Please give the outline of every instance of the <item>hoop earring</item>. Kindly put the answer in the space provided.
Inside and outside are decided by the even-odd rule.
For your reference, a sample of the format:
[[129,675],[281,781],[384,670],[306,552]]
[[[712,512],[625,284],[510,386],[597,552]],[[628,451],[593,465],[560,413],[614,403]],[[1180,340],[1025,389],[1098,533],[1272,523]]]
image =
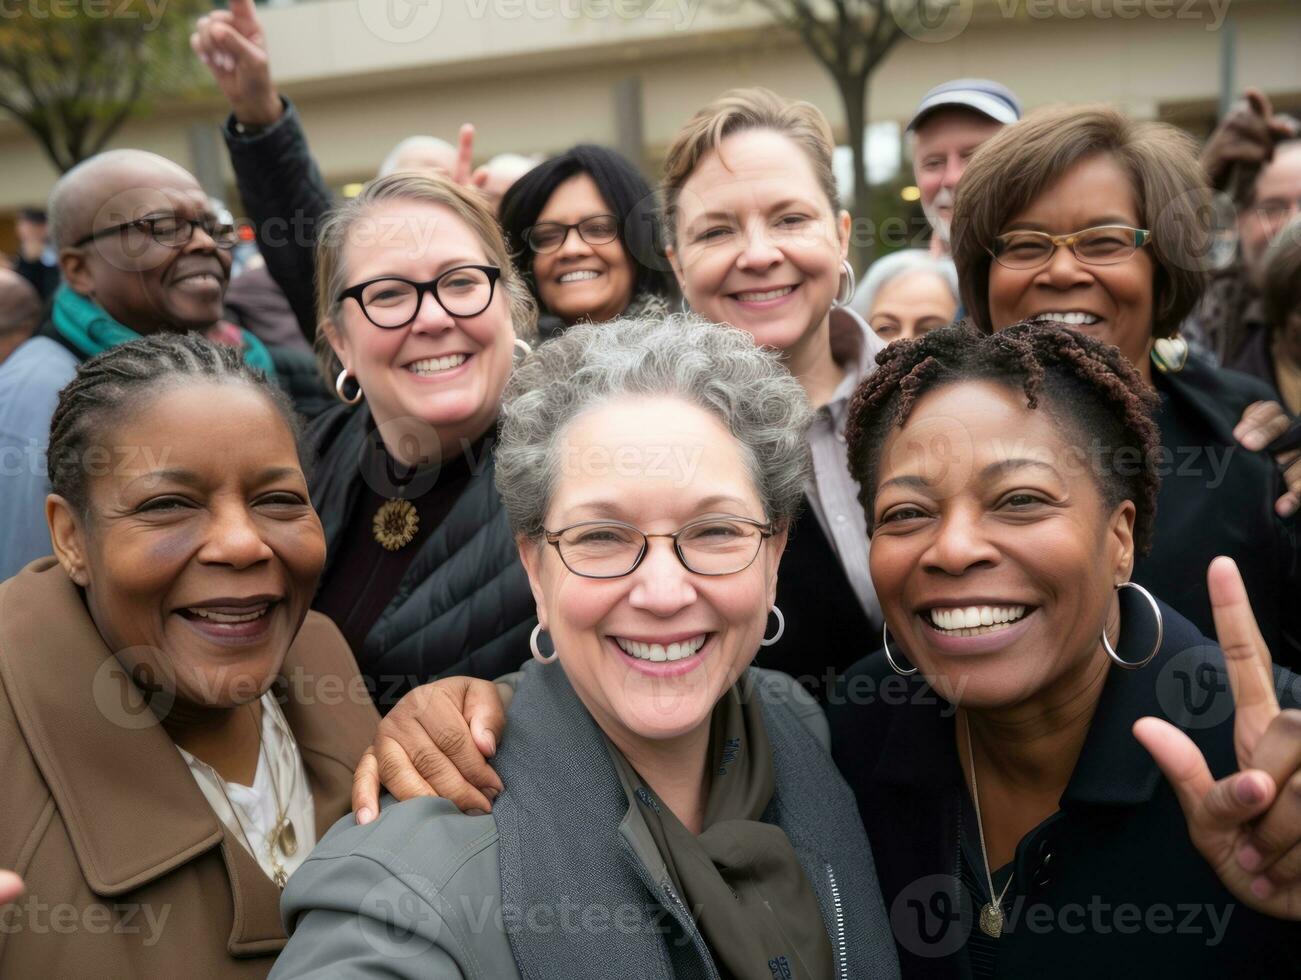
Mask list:
[[784,616],[778,606],[774,605],[770,611],[777,617],[777,632],[770,638],[764,637],[760,642],[760,646],[767,647],[774,645],[780,640],[784,633],[785,625]]
[[533,349],[527,342],[520,338],[516,337],[513,341],[513,345],[520,351],[522,352],[524,358],[526,358],[532,353]]
[[918,672],[918,668],[915,666],[909,669],[901,669],[892,656],[888,643],[888,624],[884,624],[882,634],[883,649],[888,663],[892,670],[897,674],[901,676],[910,676]]
[[558,656],[558,651],[554,651],[548,656],[541,653],[538,643],[539,636],[542,631],[541,623],[536,625],[531,633],[529,643],[531,652],[534,659],[540,663],[547,664],[554,662]]
[[335,392],[337,397],[346,405],[356,405],[363,399],[363,393],[359,383],[356,394],[351,398],[347,397],[344,393],[343,387],[348,378],[348,372],[346,368],[341,370],[336,379],[335,386]]
[[1133,614],[1137,596],[1127,590],[1131,589],[1144,599],[1149,607],[1155,622],[1155,637],[1150,651],[1140,661],[1128,661],[1123,659],[1112,646],[1106,634],[1105,627],[1102,633],[1102,643],[1106,652],[1112,661],[1121,668],[1132,670],[1140,669],[1150,663],[1160,649],[1163,641],[1163,618],[1156,600],[1148,590],[1134,582],[1123,582],[1115,587],[1121,609],[1121,617],[1122,627],[1128,620],[1132,624],[1135,620]]
[[852,266],[847,259],[842,261],[842,269],[844,273],[847,287],[844,300],[841,297],[841,292],[839,289],[832,305],[837,308],[847,306],[852,299],[856,289],[856,276]]
[[691,315],[693,311],[691,310],[685,294],[680,297],[679,306],[679,310],[682,315],[687,316]]

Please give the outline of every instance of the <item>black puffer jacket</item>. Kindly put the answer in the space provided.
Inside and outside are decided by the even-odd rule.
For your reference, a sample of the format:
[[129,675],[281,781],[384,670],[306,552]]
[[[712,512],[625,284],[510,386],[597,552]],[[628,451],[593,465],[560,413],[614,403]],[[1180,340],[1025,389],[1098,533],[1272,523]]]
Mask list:
[[[396,592],[354,656],[382,712],[413,687],[443,675],[468,675],[490,679],[515,670],[528,655],[528,637],[536,622],[534,601],[495,485],[493,460],[489,456],[413,559]],[[361,484],[360,461],[370,423],[370,412],[364,404],[355,408],[339,405],[319,417],[308,430],[319,457],[312,483],[312,498],[325,530],[328,556],[334,554],[352,514]],[[327,557],[326,576],[332,571]]]

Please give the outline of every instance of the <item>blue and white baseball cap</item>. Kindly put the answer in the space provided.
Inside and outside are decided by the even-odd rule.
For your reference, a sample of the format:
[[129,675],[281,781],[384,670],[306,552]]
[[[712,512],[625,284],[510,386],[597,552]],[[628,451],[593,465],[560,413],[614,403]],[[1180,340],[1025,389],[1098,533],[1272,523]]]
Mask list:
[[965,78],[950,81],[932,88],[923,98],[906,129],[910,131],[915,130],[926,116],[940,108],[959,107],[970,109],[1005,125],[1018,121],[1022,115],[1022,108],[1019,100],[1012,91],[1000,83],[986,79]]

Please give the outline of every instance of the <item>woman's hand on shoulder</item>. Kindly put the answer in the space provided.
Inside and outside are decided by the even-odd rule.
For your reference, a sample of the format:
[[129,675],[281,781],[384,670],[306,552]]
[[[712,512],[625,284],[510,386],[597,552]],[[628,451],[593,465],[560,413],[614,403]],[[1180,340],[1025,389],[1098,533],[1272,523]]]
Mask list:
[[353,777],[352,804],[358,824],[367,824],[378,814],[381,785],[400,801],[420,796],[437,796],[447,799],[463,811],[490,812],[492,802],[504,786],[486,759],[494,755],[506,721],[502,698],[494,682],[468,677],[449,677],[416,688],[404,696],[380,722],[371,748],[364,754]]
[[1276,502],[1275,509],[1279,516],[1287,518],[1301,509],[1301,449],[1297,445],[1301,438],[1294,434],[1284,441],[1283,436],[1293,432],[1294,427],[1301,431],[1301,424],[1291,418],[1277,401],[1254,402],[1246,408],[1234,431],[1234,437],[1246,448],[1253,451],[1270,451],[1271,444],[1282,440],[1284,445],[1273,449],[1271,454],[1282,471],[1287,490]]
[[1251,908],[1273,917],[1301,920],[1301,709],[1280,710],[1275,690],[1272,661],[1252,613],[1240,573],[1231,559],[1219,557],[1210,564],[1208,581],[1217,635],[1223,650],[1234,702],[1234,740],[1240,771],[1216,782],[1197,746],[1184,732],[1164,720],[1148,717],[1135,722],[1134,733],[1160,766],[1177,794],[1194,844],[1231,893]]

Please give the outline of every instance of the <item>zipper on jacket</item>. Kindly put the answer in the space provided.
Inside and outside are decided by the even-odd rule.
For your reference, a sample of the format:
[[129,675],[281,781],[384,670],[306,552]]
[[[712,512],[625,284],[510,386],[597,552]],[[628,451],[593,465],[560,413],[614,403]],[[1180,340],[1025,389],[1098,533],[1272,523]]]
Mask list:
[[829,881],[835,919],[835,934],[832,938],[833,946],[838,964],[838,971],[837,976],[842,980],[848,980],[847,947],[844,926],[843,908],[838,885],[831,865],[826,862],[825,867]]

